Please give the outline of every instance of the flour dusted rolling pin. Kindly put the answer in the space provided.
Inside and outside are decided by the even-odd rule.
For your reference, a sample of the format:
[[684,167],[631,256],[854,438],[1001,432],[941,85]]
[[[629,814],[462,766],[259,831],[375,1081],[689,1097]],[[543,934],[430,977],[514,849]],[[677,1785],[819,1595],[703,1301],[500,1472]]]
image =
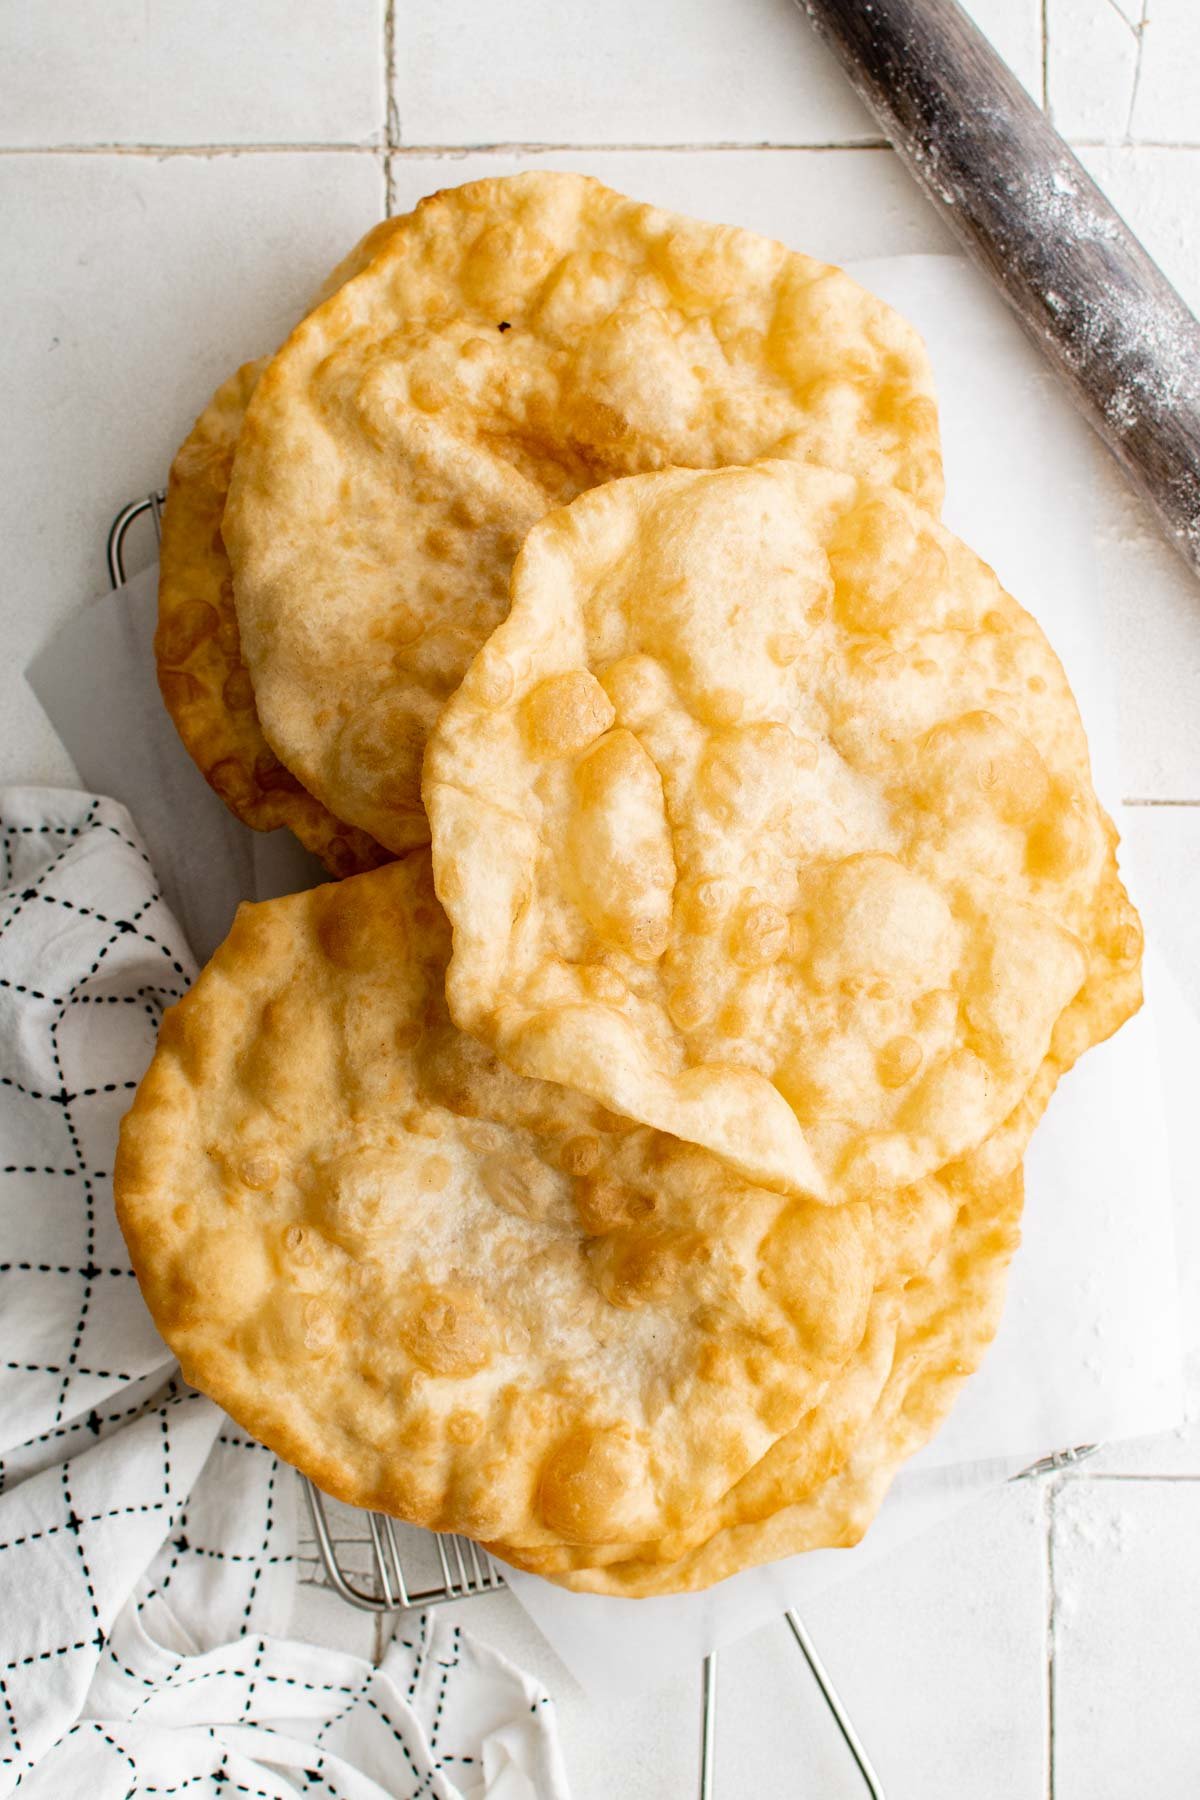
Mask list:
[[975,259],[990,273],[1190,566],[1200,574],[1200,324],[1016,79],[954,0],[797,0],[899,152]]

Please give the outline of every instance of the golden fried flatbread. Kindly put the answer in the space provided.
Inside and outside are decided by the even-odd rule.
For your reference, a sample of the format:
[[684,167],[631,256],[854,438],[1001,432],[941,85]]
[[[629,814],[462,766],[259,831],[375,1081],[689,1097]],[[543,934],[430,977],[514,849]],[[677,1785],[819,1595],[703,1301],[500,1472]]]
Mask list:
[[747,1186],[707,1152],[614,1117],[566,1088],[519,1079],[449,1025],[442,986],[449,945],[425,853],[334,886],[241,910],[229,939],[163,1026],[158,1051],[123,1127],[114,1180],[118,1212],[148,1304],[184,1370],[249,1430],[340,1498],[434,1527],[522,1545],[640,1543],[684,1533],[814,1405],[863,1339],[874,1289],[926,1230],[902,1209],[884,1218],[865,1201],[834,1209]]
[[420,797],[420,760],[427,735],[478,646],[505,614],[511,561],[528,530],[549,508],[615,476],[677,464],[707,468],[768,455],[824,462],[904,489],[931,509],[941,504],[942,477],[931,373],[920,338],[895,313],[840,272],[741,230],[698,223],[631,201],[582,176],[536,172],[449,189],[421,203],[369,265],[295,331],[258,383],[237,451],[223,533],[233,561],[242,646],[266,736],[278,756],[327,807],[399,853],[429,838]]
[[[762,1462],[733,1489],[720,1509],[730,1522],[674,1563],[653,1559],[555,1571],[550,1578],[575,1590],[633,1598],[696,1591],[749,1567],[821,1548],[848,1547],[862,1540],[901,1465],[935,1434],[968,1376],[978,1367],[1000,1321],[1008,1267],[1018,1242],[1023,1186],[1019,1169],[998,1184],[969,1193],[946,1244],[928,1270],[914,1277],[900,1297],[890,1293],[877,1302],[867,1349],[834,1384],[845,1408],[870,1397],[882,1356],[889,1364],[876,1401],[850,1443],[830,1431],[819,1406],[814,1421],[781,1439]],[[495,1543],[487,1547],[502,1559],[537,1570],[540,1558]]]
[[[206,779],[241,821],[261,831],[287,826],[338,877],[378,866],[390,856],[367,833],[341,822],[309,794],[272,751],[261,731],[250,677],[241,658],[230,566],[220,532],[235,447],[252,391],[268,359],[244,365],[219,388],[194,425],[172,464],[162,525],[159,585],[159,614],[154,649],[160,689],[183,742]],[[394,220],[375,227],[334,271],[317,297],[316,305],[362,269],[391,234]]]
[[614,1543],[603,1546],[548,1545],[535,1548],[492,1543],[488,1549],[528,1570],[551,1577],[561,1571],[594,1569],[614,1563],[661,1563],[678,1561],[687,1551],[732,1526],[767,1518],[784,1505],[795,1505],[840,1470],[870,1417],[891,1371],[905,1286],[941,1252],[970,1188],[971,1171],[963,1165],[898,1196],[878,1197],[873,1206],[877,1236],[888,1248],[876,1258],[879,1278],[862,1341],[805,1415],[712,1508],[692,1514],[684,1531],[642,1544]]
[[455,930],[447,993],[453,1019],[523,1073],[566,1083],[624,1114],[709,1147],[750,1180],[832,1200],[906,1187],[973,1149],[1005,1124],[993,1173],[1013,1168],[1059,1069],[1126,1018],[1139,1002],[1140,925],[1116,874],[1114,830],[1094,797],[1082,724],[1061,667],[1038,627],[971,551],[904,496],[828,470],[781,461],[714,472],[670,471],[613,482],[554,512],[530,534],[514,571],[512,611],[474,661],[431,739],[424,772],[437,886]]

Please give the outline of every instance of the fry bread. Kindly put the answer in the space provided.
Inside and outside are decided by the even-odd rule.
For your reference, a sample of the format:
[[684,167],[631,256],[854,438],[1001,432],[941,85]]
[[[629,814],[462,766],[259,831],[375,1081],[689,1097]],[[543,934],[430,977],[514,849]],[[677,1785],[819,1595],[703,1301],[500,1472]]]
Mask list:
[[632,201],[578,175],[531,172],[440,192],[403,219],[367,268],[299,326],[259,380],[238,445],[223,532],[233,562],[241,644],[266,737],[280,759],[327,808],[398,853],[429,839],[419,791],[424,741],[478,646],[504,616],[512,561],[528,529],[551,507],[613,477],[675,463],[705,468],[773,455],[823,461],[903,488],[936,509],[943,487],[930,366],[915,331],[843,273],[745,231],[699,223]]
[[587,1092],[614,1110],[710,1148],[748,1179],[835,1202],[909,1187],[998,1132],[995,1176],[1014,1167],[1060,1070],[1137,1008],[1141,928],[1117,876],[1114,831],[1093,793],[1084,730],[1060,664],[1038,627],[974,554],[904,496],[825,469],[777,461],[714,472],[670,471],[613,482],[556,511],[531,532],[514,571],[512,610],[476,658],[431,739],[424,774],[438,891],[455,929],[447,997],[456,1024],[492,1044],[514,1069]]

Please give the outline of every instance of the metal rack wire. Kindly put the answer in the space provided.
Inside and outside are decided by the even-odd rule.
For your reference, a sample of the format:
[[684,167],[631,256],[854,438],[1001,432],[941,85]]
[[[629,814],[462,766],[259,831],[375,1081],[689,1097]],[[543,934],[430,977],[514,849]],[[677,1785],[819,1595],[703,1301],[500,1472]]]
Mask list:
[[[348,1604],[373,1614],[387,1614],[474,1599],[504,1591],[505,1579],[485,1551],[469,1539],[400,1527],[394,1519],[379,1513],[366,1513],[373,1563],[369,1588],[343,1567],[329,1522],[325,1496],[306,1478],[301,1476],[326,1585]],[[826,1703],[870,1799],[885,1800],[883,1787],[804,1625],[793,1609],[784,1613],[785,1622]],[[131,531],[141,521],[149,521],[157,541],[165,493],[159,491],[127,504],[114,518],[107,541],[107,561],[112,588],[120,587],[127,579],[126,550]],[[718,1657],[715,1651],[705,1658],[702,1669],[699,1800],[714,1800],[718,1682]],[[1015,1476],[1016,1480],[1052,1473],[1083,1460],[1098,1447],[1085,1444],[1047,1456]],[[411,1553],[401,1542],[401,1535],[431,1543],[437,1560],[433,1579],[414,1583]]]

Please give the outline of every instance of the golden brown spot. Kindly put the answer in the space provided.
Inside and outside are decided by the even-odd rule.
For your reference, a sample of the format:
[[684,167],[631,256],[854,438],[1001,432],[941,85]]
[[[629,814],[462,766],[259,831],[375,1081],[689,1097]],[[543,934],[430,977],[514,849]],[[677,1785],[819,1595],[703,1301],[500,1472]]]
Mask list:
[[503,1134],[499,1127],[488,1123],[465,1125],[461,1131],[462,1138],[467,1147],[477,1154],[485,1154],[497,1148],[503,1140]]
[[877,1055],[877,1071],[881,1084],[888,1088],[897,1088],[904,1085],[915,1075],[923,1060],[923,1054],[920,1044],[913,1038],[906,1036],[897,1036],[883,1045]]
[[701,879],[680,894],[679,901],[684,923],[687,928],[699,934],[709,933],[716,929],[732,902],[733,894],[732,884],[720,878]]
[[227,596],[223,594],[223,599],[230,610],[222,616],[216,635],[216,642],[223,655],[230,664],[240,661],[240,638],[237,625],[236,616],[232,611],[232,591],[231,587]]
[[425,629],[425,621],[411,606],[400,604],[389,615],[386,623],[385,634],[388,641],[401,648],[410,646],[421,638]]
[[278,1165],[274,1158],[266,1155],[253,1155],[243,1159],[238,1168],[238,1175],[243,1185],[257,1191],[264,1191],[271,1188],[277,1181],[279,1173]]
[[789,923],[788,948],[788,955],[798,963],[805,964],[811,952],[811,933],[807,920],[798,912],[791,915]]
[[830,567],[834,578],[836,606],[842,619],[852,630],[882,634],[898,627],[936,620],[950,573],[945,552],[929,528],[920,526],[913,514],[898,498],[891,500],[873,499],[851,510],[840,523],[830,551]]
[[552,1171],[535,1157],[514,1153],[496,1152],[487,1156],[480,1166],[479,1174],[483,1187],[495,1204],[516,1216],[534,1219],[544,1219],[554,1206],[557,1189]]
[[1051,786],[1044,763],[1033,744],[994,715],[978,710],[937,726],[925,739],[921,749],[922,794],[929,804],[952,817],[978,809],[982,805],[1010,824],[1024,824],[1034,818],[1046,803]]
[[428,1139],[435,1140],[442,1138],[446,1130],[446,1121],[444,1113],[439,1109],[421,1106],[410,1109],[404,1118],[405,1129],[414,1135]]
[[254,780],[262,792],[300,792],[300,784],[295,777],[279,760],[273,753],[268,750],[256,756],[254,768]]
[[808,1353],[841,1361],[861,1340],[875,1283],[875,1230],[871,1204],[855,1200],[834,1208],[797,1200],[787,1208],[764,1240],[760,1256],[764,1288],[785,1308]]
[[228,676],[223,686],[222,695],[225,705],[232,711],[247,711],[254,707],[255,703],[254,691],[249,673],[244,667],[239,665]]
[[638,1195],[635,1191],[603,1178],[586,1178],[578,1181],[575,1190],[575,1204],[584,1232],[599,1237],[654,1211],[653,1201]]
[[756,969],[770,965],[783,954],[789,940],[789,917],[778,908],[765,902],[747,906],[735,921],[731,936],[731,955],[738,966],[747,969]]
[[174,712],[200,700],[205,691],[201,681],[186,671],[161,668],[158,677],[159,687],[168,710]]
[[235,758],[226,758],[218,762],[208,773],[209,783],[234,811],[238,812],[253,798],[254,786],[250,772]]
[[337,967],[354,972],[370,973],[405,955],[406,935],[400,913],[372,910],[362,905],[360,891],[354,882],[319,890],[316,936],[322,952]]
[[754,1015],[743,1000],[735,997],[727,1001],[718,1014],[717,1025],[719,1030],[723,1035],[735,1038],[745,1036],[754,1029]]
[[1084,828],[1081,821],[1061,807],[1048,818],[1038,821],[1030,832],[1027,843],[1026,866],[1032,876],[1060,880],[1070,875],[1080,864],[1086,852],[1081,841]]
[[627,1427],[611,1427],[598,1429],[581,1428],[560,1443],[544,1465],[539,1488],[540,1511],[546,1524],[570,1543],[600,1543],[620,1535],[620,1509],[623,1498],[638,1486],[644,1465]]
[[625,979],[617,972],[601,962],[581,966],[581,980],[586,992],[597,1001],[610,1005],[619,1005],[627,998],[628,990]]
[[768,653],[772,661],[781,667],[788,667],[797,660],[802,652],[804,641],[799,633],[778,633],[768,640]]
[[676,984],[667,994],[667,1008],[673,1022],[680,1031],[690,1031],[698,1027],[709,1015],[715,1004],[715,997],[707,983],[693,979],[685,979]]
[[612,726],[615,716],[613,704],[598,681],[587,670],[575,669],[550,677],[538,684],[526,698],[524,704],[525,725],[533,753],[542,757],[573,755],[583,750]]
[[745,703],[743,694],[735,688],[727,687],[713,690],[704,697],[701,708],[708,722],[720,728],[736,724],[742,715]]
[[1128,964],[1137,961],[1143,950],[1143,931],[1140,919],[1134,909],[1127,901],[1121,907],[1122,918],[1111,934],[1111,952],[1117,961]]
[[584,1176],[592,1172],[600,1162],[603,1151],[601,1140],[596,1136],[581,1134],[567,1140],[560,1150],[560,1164],[565,1172],[574,1177]]
[[428,370],[414,370],[409,379],[409,394],[414,405],[427,413],[435,413],[448,406],[453,394],[453,387],[440,373]]
[[711,1259],[711,1248],[697,1231],[670,1235],[619,1230],[597,1238],[588,1246],[588,1261],[594,1283],[608,1304],[626,1311],[652,1302],[663,1303],[678,1287],[688,1262]]
[[186,662],[202,642],[216,633],[219,623],[219,616],[215,608],[202,600],[189,600],[159,623],[155,638],[155,650],[159,661],[168,665],[178,665]]
[[492,1362],[494,1334],[492,1323],[475,1296],[463,1288],[420,1288],[399,1323],[400,1336],[413,1359],[432,1375],[461,1378],[476,1373]]
[[479,1415],[465,1410],[460,1410],[451,1414],[447,1426],[448,1435],[453,1443],[463,1446],[471,1445],[479,1440],[483,1430],[483,1422]]
[[386,691],[364,704],[349,717],[337,735],[334,766],[339,779],[345,779],[357,788],[367,783],[374,805],[403,814],[419,814],[421,764],[429,726],[426,698],[409,691]]
[[666,948],[670,935],[670,923],[668,918],[645,914],[631,917],[625,927],[625,947],[636,960],[648,962],[658,959]]

